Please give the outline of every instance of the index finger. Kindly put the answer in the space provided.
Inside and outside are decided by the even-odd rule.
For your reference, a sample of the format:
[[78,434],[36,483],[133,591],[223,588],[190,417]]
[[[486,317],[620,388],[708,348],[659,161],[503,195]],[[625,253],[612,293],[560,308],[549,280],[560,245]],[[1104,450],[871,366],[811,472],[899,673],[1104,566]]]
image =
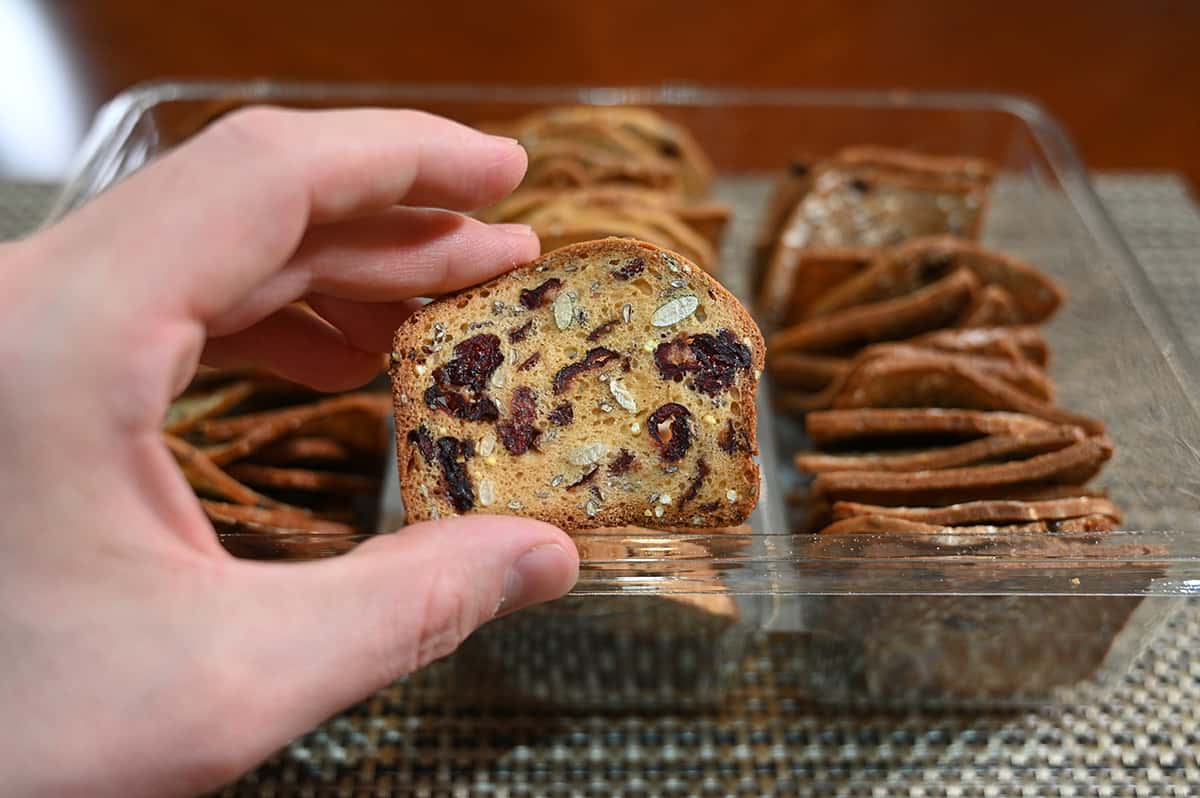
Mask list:
[[449,120],[421,112],[368,109],[318,112],[257,108],[233,113],[75,213],[51,235],[88,250],[86,259],[73,259],[72,279],[85,285],[93,278],[101,296],[119,290],[126,310],[176,311],[203,322],[230,308],[288,260],[310,225],[354,217],[402,203],[467,209],[487,204],[509,193],[524,175],[525,153],[515,141],[484,134]]

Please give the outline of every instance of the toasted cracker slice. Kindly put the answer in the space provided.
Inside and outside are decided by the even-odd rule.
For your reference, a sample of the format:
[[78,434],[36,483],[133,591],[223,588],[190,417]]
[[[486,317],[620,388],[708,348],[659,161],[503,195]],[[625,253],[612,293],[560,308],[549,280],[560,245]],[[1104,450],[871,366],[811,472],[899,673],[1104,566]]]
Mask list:
[[200,499],[200,504],[212,523],[233,527],[229,531],[244,531],[283,534],[299,532],[314,534],[343,535],[356,533],[357,529],[346,524],[317,518],[293,511],[248,506]]
[[526,189],[515,192],[494,205],[476,214],[477,219],[490,223],[526,223],[536,228],[565,223],[581,209],[610,209],[629,213],[644,210],[666,212],[702,236],[714,248],[719,247],[732,211],[728,205],[718,201],[686,198],[638,186],[602,185],[575,189]]
[[931,284],[904,296],[847,309],[824,318],[814,319],[783,329],[771,336],[768,346],[774,350],[795,350],[811,352],[831,352],[881,341],[901,339],[944,326],[957,318],[969,303],[979,284],[974,275],[965,269],[960,269]]
[[175,435],[184,434],[205,420],[224,414],[254,394],[255,384],[252,380],[241,380],[223,385],[203,393],[186,393],[171,403],[163,423],[163,431]]
[[390,399],[385,395],[370,393],[352,393],[302,406],[203,422],[197,429],[206,439],[224,442],[204,450],[214,463],[222,465],[244,458],[262,448],[290,435],[305,435],[331,438],[353,449],[375,453],[386,449],[386,418],[391,412]]
[[908,340],[910,344],[936,350],[1015,358],[1023,357],[1044,370],[1049,362],[1049,348],[1040,330],[1034,326],[1003,326],[965,329],[943,329],[923,334]]
[[934,357],[940,360],[957,363],[977,370],[986,375],[1000,380],[1032,397],[1045,401],[1053,401],[1055,394],[1054,386],[1044,371],[1016,353],[1011,351],[1004,355],[984,355],[971,353],[943,352],[903,342],[876,344],[863,349],[855,359],[853,368],[846,372],[844,381],[852,380],[854,369],[878,359],[923,358]]
[[847,373],[851,366],[851,359],[825,355],[816,355],[794,351],[769,352],[767,358],[767,370],[776,384],[785,388],[797,388],[810,391],[822,389]]
[[356,494],[375,495],[380,487],[380,479],[367,476],[299,468],[285,468],[247,463],[236,463],[228,466],[228,473],[245,484],[268,488],[295,490],[335,494]]
[[981,524],[1005,524],[1044,521],[1054,521],[1096,515],[1108,517],[1115,523],[1121,523],[1122,514],[1119,508],[1108,498],[1089,495],[1077,488],[1071,495],[1051,499],[1031,500],[1000,499],[968,502],[941,507],[892,507],[851,502],[836,502],[833,506],[833,516],[836,521],[859,516],[886,516],[920,523],[949,526],[959,526]]
[[950,236],[939,236],[909,241],[891,252],[890,257],[898,261],[920,264],[947,259],[955,265],[971,269],[983,284],[1000,286],[1013,298],[1023,323],[1040,323],[1050,318],[1062,303],[1064,296],[1062,288],[1044,272],[1014,255],[985,247],[977,243]]
[[[852,360],[815,356],[787,351],[773,355],[773,360],[784,364],[781,376],[771,372],[785,390],[775,393],[775,406],[785,412],[804,413],[831,407],[857,369],[875,359],[926,355],[932,352],[907,344],[884,343],[866,347]],[[1014,351],[1004,358],[956,353],[939,353],[942,357],[949,358],[1000,380],[1038,400],[1052,401],[1055,394],[1053,384],[1040,369]],[[826,372],[833,375],[828,382],[821,384],[820,379]]]
[[253,458],[254,462],[270,465],[289,465],[301,462],[342,463],[352,460],[356,457],[356,453],[346,445],[332,438],[312,436],[296,436],[287,438],[265,447],[254,453]]
[[1042,418],[1056,424],[1079,426],[1092,433],[1103,433],[1104,425],[1099,420],[1067,411],[1031,396],[1000,379],[954,357],[936,354],[899,358],[881,358],[867,361],[853,371],[832,403],[835,408],[884,407],[932,407],[1014,411]]
[[1080,485],[1098,473],[1114,451],[1111,442],[1103,435],[1096,435],[1052,452],[1013,462],[914,472],[843,471],[818,474],[813,484],[813,494],[829,501],[855,501],[893,505],[938,504],[1001,497],[1003,491],[1014,486],[1031,486],[1044,483]]
[[1051,422],[1026,414],[1000,411],[992,412],[964,409],[922,408],[862,408],[829,410],[809,414],[806,419],[806,430],[815,445],[823,447],[876,438],[925,438],[933,436],[949,436],[969,438],[993,435],[1025,436],[1042,432],[1057,426]]
[[951,526],[923,523],[885,515],[861,515],[837,521],[822,529],[820,534],[852,534],[865,535],[888,534],[914,534],[990,535],[1037,532],[1057,532],[1061,533],[1110,531],[1115,528],[1114,520],[1107,515],[1094,514],[1060,520],[1043,520],[1003,525],[985,525]]
[[[959,268],[970,269],[983,285],[1002,289],[1018,322],[1037,323],[1048,319],[1062,302],[1063,292],[1054,281],[1033,266],[1010,255],[950,236],[939,236],[916,239],[889,250],[868,269],[830,291],[810,308],[811,317],[825,316],[850,307],[896,298],[916,290]],[[991,300],[995,304],[997,295],[994,291]]]
[[968,328],[1003,326],[1021,324],[1022,318],[1015,300],[1007,290],[997,285],[985,285],[959,319],[955,326]]
[[1084,438],[1085,434],[1080,428],[1062,426],[1018,436],[1008,435],[993,435],[953,446],[933,448],[914,452],[835,455],[803,451],[795,456],[794,463],[801,472],[824,473],[839,471],[865,471],[872,470],[898,472],[920,471],[953,468],[1002,459],[1016,459],[1058,450]]
[[287,505],[256,492],[225,472],[200,450],[183,440],[165,433],[163,439],[192,487],[198,493],[213,496],[238,504],[266,508],[279,508]]
[[816,250],[788,248],[779,250],[763,278],[758,297],[758,306],[767,327],[788,326],[799,323],[808,317],[810,308],[828,292],[869,268],[879,256],[878,249],[866,247],[848,247]]

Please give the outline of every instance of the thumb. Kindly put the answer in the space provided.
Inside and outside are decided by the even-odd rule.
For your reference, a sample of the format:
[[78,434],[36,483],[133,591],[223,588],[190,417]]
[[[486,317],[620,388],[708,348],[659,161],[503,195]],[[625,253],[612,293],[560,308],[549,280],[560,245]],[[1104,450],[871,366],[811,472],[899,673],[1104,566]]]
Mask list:
[[240,605],[223,624],[222,634],[229,658],[238,660],[239,679],[255,711],[242,716],[255,718],[256,740],[242,740],[262,756],[339,710],[408,673],[452,652],[473,630],[497,615],[561,596],[575,583],[579,559],[570,537],[551,525],[510,517],[469,516],[419,524],[393,534],[373,538],[343,557],[304,563],[238,563],[247,570],[234,589]]

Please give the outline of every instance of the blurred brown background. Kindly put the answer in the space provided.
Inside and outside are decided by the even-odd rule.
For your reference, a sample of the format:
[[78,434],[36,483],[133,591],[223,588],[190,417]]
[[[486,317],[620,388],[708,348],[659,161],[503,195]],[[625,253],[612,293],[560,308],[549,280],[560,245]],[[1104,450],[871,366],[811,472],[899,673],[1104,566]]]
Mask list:
[[561,2],[526,0],[487,3],[264,0],[193,0],[184,4],[157,0],[3,0],[0,4],[0,58],[9,62],[0,90],[0,173],[50,176],[58,175],[98,105],[128,85],[157,78],[250,77],[379,81],[620,84],[686,81],[706,84],[838,88],[980,89],[1027,95],[1041,102],[1067,126],[1092,169],[1179,170],[1200,186],[1200,3],[1183,0],[947,2],[758,2],[735,8],[728,2]]

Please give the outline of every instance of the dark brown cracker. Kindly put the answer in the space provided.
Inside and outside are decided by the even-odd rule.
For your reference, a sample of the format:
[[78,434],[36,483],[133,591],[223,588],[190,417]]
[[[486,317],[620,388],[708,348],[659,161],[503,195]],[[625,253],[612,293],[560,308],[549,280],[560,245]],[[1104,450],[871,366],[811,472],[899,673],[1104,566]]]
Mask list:
[[392,412],[388,396],[369,393],[348,394],[308,405],[209,421],[199,424],[198,431],[207,439],[225,442],[205,449],[206,454],[217,464],[226,464],[246,457],[259,449],[291,435],[328,437],[359,451],[377,453],[386,448],[386,416]]
[[[1048,319],[1062,302],[1062,291],[1051,279],[1029,264],[1009,255],[949,236],[916,239],[887,250],[871,267],[828,292],[809,309],[810,316],[824,316],[851,307],[903,296],[959,268],[969,269],[978,277],[981,285],[1002,289],[1016,322],[1035,323]],[[978,298],[966,311],[974,311],[983,300]],[[1001,301],[994,290],[990,302]]]
[[163,437],[165,443],[179,465],[189,483],[196,492],[205,495],[214,496],[237,504],[267,508],[287,507],[282,503],[256,492],[225,472],[208,458],[205,453],[183,440],[165,433]]
[[1111,531],[1115,528],[1114,520],[1106,515],[1097,514],[1058,520],[1046,520],[1004,525],[949,526],[922,523],[884,515],[868,515],[856,516],[835,522],[821,530],[821,534],[853,534],[864,535],[887,534],[913,534],[987,535],[1038,532],[1054,532],[1069,533]]
[[930,332],[910,339],[908,343],[931,349],[996,356],[1014,357],[1018,354],[1044,370],[1049,362],[1049,348],[1040,330],[1034,326],[1005,326],[964,329],[947,329]]
[[986,375],[994,377],[1035,398],[1046,401],[1053,401],[1055,394],[1054,386],[1042,369],[1011,350],[1005,354],[985,355],[972,353],[946,352],[925,348],[905,342],[877,344],[864,348],[854,360],[853,367],[846,372],[844,380],[848,381],[852,378],[854,369],[872,361],[885,358],[896,360],[902,358],[936,358],[974,368]]
[[823,389],[848,371],[852,362],[846,358],[810,354],[792,351],[783,352],[768,353],[767,362],[767,370],[777,386],[811,391]]
[[201,506],[214,525],[224,526],[226,531],[243,531],[282,534],[300,532],[315,534],[342,535],[356,533],[356,529],[346,524],[317,518],[293,511],[254,507],[200,499]]
[[297,436],[282,440],[258,450],[253,456],[254,461],[270,465],[286,465],[301,462],[341,463],[355,459],[355,453],[344,444],[331,438],[306,436]]
[[971,269],[983,284],[1000,286],[1007,292],[1015,302],[1024,323],[1040,323],[1051,317],[1063,301],[1064,293],[1057,283],[1042,271],[1015,256],[950,236],[938,236],[909,241],[891,251],[888,256],[896,261],[913,263],[916,270],[931,262],[949,261],[956,266]]
[[1031,486],[1043,483],[1081,485],[1097,473],[1112,454],[1112,444],[1106,437],[1097,435],[1077,442],[1065,448],[1020,461],[940,470],[909,472],[846,471],[819,474],[813,484],[813,494],[830,501],[855,501],[903,506],[947,503],[1003,497],[1003,492],[1015,486]]
[[252,380],[240,380],[225,384],[205,392],[189,392],[173,401],[169,407],[163,423],[163,431],[175,435],[184,434],[205,420],[224,414],[254,394],[255,384]]
[[877,341],[901,339],[944,326],[958,317],[978,287],[978,281],[970,271],[960,269],[933,283],[904,296],[867,305],[850,308],[824,318],[814,319],[783,329],[771,336],[768,347],[777,351],[792,349],[813,352],[828,352],[857,347]]
[[758,306],[767,328],[796,324],[808,317],[810,307],[828,292],[870,267],[879,254],[876,249],[860,247],[816,250],[782,249],[772,260],[759,289]]
[[1007,290],[997,285],[986,285],[980,291],[958,320],[956,326],[965,328],[1002,326],[1019,324],[1022,320],[1016,302]]
[[228,466],[228,474],[246,484],[267,488],[295,490],[334,494],[352,494],[375,495],[380,489],[380,479],[357,474],[348,474],[300,468],[285,468],[247,463],[236,463]]
[[1023,436],[1043,432],[1057,425],[1037,417],[1014,412],[990,412],[966,409],[920,408],[863,408],[813,412],[806,417],[807,434],[817,446],[828,446],[875,438],[925,438],[933,436],[948,436],[966,438],[994,435]]
[[953,446],[933,448],[915,452],[855,454],[840,455],[806,452],[798,453],[793,460],[796,466],[801,472],[824,473],[839,471],[875,471],[908,472],[952,468],[1001,459],[1018,459],[1061,449],[1085,437],[1083,431],[1075,427],[1054,427],[1049,429],[1018,436],[1006,435],[993,435]]
[[1094,515],[1105,516],[1120,524],[1122,518],[1121,510],[1107,498],[1088,495],[1076,488],[1072,495],[1055,498],[1027,500],[1002,499],[970,502],[940,507],[891,507],[850,502],[836,502],[833,507],[833,516],[836,521],[858,516],[885,516],[921,523],[952,526],[979,524],[1002,524],[1059,520]]
[[1033,397],[998,378],[949,356],[931,354],[901,358],[881,358],[865,362],[853,371],[832,404],[834,408],[885,407],[932,407],[1014,411],[1038,417],[1057,424],[1078,426],[1093,433],[1103,433],[1104,425],[1099,420],[1069,412]]

